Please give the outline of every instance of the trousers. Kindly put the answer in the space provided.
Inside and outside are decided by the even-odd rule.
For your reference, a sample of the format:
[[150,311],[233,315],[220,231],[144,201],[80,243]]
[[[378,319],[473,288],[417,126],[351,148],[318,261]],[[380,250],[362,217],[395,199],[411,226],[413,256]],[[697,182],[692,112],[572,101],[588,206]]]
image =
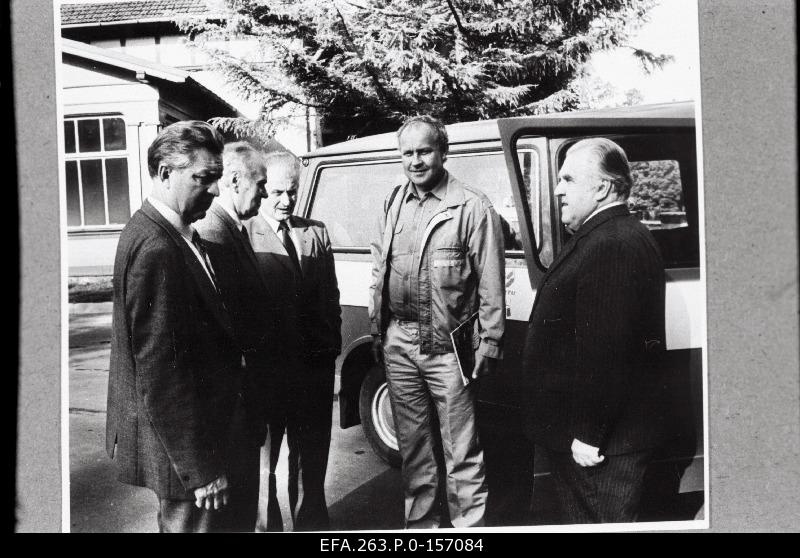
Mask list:
[[624,523],[636,521],[642,492],[645,471],[652,455],[652,449],[620,455],[605,455],[605,460],[595,467],[582,467],[574,462],[571,453],[561,452],[549,452],[556,492],[561,508],[563,522],[571,524],[604,523]]
[[[464,386],[454,353],[438,354],[420,354],[419,324],[392,319],[385,334],[383,346],[386,375],[402,463],[406,528],[438,528],[442,522],[440,495],[443,491],[451,525],[457,528],[484,526],[488,490],[485,478],[484,459],[476,428],[474,392]],[[437,454],[443,462],[444,472],[437,462]]]
[[287,439],[288,451],[288,483],[289,505],[294,531],[329,531],[330,523],[324,488],[331,437],[334,379],[335,373],[333,358],[326,362],[296,364],[293,368],[280,369],[274,382],[275,394],[269,421],[267,442],[262,450],[263,460],[270,464],[267,506],[259,508],[258,531],[283,531],[283,523],[276,494],[277,482],[275,474],[284,435]]

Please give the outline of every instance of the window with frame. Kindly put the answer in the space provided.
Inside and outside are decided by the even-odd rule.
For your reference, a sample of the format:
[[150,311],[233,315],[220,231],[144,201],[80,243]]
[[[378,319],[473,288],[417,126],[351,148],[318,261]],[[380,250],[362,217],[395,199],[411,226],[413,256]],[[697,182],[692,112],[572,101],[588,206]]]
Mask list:
[[[309,217],[324,222],[329,231],[334,249],[342,251],[365,251],[377,226],[378,216],[385,200],[392,188],[408,181],[398,160],[383,160],[325,166],[318,171],[315,192]],[[482,190],[491,201],[501,220],[507,257],[522,257],[522,244],[516,211],[502,152],[477,152],[473,153],[450,153],[445,166],[453,175]],[[538,203],[538,199],[531,201],[531,192],[538,192],[538,156],[535,151],[527,150],[519,155],[526,182],[528,203]]]
[[67,210],[67,226],[73,228],[117,227],[123,225],[130,219],[130,203],[126,130],[125,123],[121,116],[105,116],[69,117],[64,119],[66,192]]

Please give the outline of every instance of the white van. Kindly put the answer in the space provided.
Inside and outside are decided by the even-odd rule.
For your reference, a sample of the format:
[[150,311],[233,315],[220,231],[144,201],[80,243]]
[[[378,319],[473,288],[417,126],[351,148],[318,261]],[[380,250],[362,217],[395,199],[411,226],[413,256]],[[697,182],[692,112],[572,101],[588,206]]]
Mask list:
[[[479,384],[478,425],[485,452],[490,499],[486,516],[489,524],[529,524],[531,501],[538,507],[536,518],[548,521],[548,463],[536,455],[520,429],[520,366],[526,328],[538,282],[566,239],[553,194],[557,173],[569,145],[584,137],[605,136],[619,143],[630,157],[635,183],[628,205],[653,232],[666,262],[667,387],[673,417],[667,444],[661,449],[644,497],[642,520],[692,519],[702,507],[704,486],[702,349],[705,333],[705,295],[700,282],[699,219],[694,104],[688,102],[463,123],[449,126],[450,150],[445,168],[464,182],[484,191],[503,220],[506,254],[507,329],[502,370]],[[385,198],[393,186],[405,181],[394,132],[357,139],[318,149],[302,157],[303,168],[296,213],[326,223],[332,241],[341,296],[343,352],[338,360],[340,425],[343,429],[360,423],[375,452],[395,467],[400,461],[383,369],[371,358],[367,309],[371,262],[368,245]],[[536,498],[531,499],[535,479]]]

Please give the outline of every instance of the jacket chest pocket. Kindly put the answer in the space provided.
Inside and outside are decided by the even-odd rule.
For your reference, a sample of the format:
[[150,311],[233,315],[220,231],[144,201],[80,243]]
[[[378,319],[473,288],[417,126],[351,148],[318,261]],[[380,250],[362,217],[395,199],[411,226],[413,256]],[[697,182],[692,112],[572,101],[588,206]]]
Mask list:
[[454,246],[439,248],[432,252],[429,261],[432,286],[442,288],[457,288],[462,286],[465,278],[466,268],[466,254],[462,248]]

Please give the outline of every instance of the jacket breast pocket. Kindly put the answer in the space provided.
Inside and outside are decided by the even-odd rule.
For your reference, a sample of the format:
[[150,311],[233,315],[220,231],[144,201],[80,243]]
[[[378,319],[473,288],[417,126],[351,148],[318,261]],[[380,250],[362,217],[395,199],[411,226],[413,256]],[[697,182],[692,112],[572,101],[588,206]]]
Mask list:
[[431,254],[430,264],[431,280],[434,287],[446,289],[451,288],[460,288],[465,280],[466,266],[466,253],[459,247],[446,247],[437,249]]

